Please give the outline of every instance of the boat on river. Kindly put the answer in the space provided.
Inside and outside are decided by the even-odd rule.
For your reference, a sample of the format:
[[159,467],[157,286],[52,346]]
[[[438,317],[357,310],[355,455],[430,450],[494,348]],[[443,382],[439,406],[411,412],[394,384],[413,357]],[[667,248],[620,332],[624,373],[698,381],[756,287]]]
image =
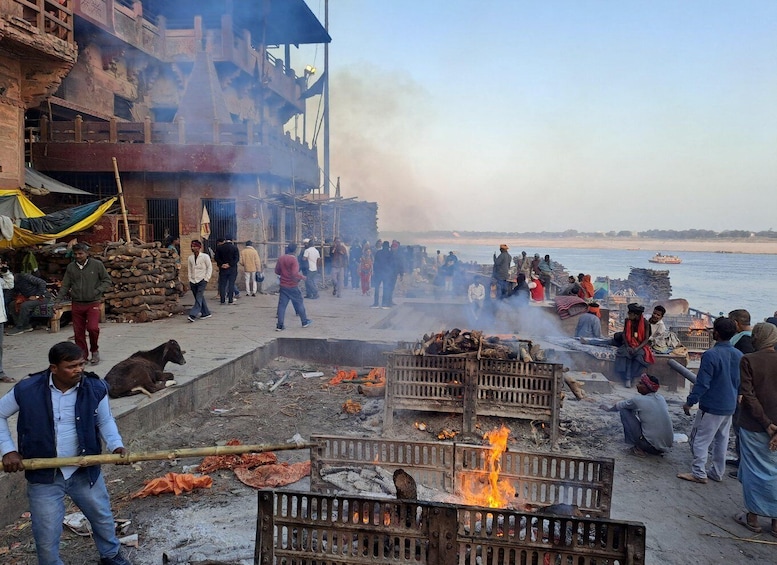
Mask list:
[[682,263],[682,259],[680,257],[673,255],[665,255],[660,252],[658,253],[648,260],[648,261],[652,263],[667,264],[678,264]]

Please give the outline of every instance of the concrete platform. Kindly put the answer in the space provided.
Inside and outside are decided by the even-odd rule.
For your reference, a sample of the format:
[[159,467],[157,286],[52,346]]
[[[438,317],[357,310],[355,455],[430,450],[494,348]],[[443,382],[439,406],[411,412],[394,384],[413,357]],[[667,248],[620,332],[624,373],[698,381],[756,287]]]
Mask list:
[[565,375],[573,378],[584,386],[584,391],[588,394],[608,394],[612,393],[613,387],[611,382],[601,373],[594,373],[575,371],[568,371]]

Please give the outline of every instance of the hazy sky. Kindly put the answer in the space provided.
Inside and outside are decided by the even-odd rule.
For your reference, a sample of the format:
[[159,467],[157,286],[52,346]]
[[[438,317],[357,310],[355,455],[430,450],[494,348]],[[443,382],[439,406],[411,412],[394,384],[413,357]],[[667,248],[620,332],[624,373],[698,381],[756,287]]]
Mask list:
[[[329,0],[331,126],[331,175],[341,177],[342,195],[378,202],[380,230],[412,230],[587,231],[666,229],[777,229],[777,0],[686,1],[434,0]],[[323,47],[303,46],[295,53],[297,70],[310,63],[323,70]],[[324,0],[306,0],[314,13],[324,21]],[[318,108],[318,97],[311,99],[309,124]]]

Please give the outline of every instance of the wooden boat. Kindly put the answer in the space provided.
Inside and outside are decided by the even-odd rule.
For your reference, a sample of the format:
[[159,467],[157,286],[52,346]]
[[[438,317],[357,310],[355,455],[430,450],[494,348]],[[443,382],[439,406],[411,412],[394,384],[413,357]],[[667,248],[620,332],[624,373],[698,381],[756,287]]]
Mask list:
[[664,255],[659,252],[648,260],[652,263],[667,264],[680,264],[683,260],[677,256],[671,255]]

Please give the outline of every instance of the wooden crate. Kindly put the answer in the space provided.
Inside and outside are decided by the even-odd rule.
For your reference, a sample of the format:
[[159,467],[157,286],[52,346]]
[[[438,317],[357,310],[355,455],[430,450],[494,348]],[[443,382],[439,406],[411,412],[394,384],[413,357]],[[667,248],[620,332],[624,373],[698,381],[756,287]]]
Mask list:
[[[311,491],[333,493],[334,489],[324,478],[325,471],[342,467],[359,469],[379,466],[390,473],[400,468],[412,475],[418,484],[445,492],[459,494],[468,486],[486,480],[487,458],[490,451],[489,447],[457,443],[405,441],[335,436],[313,435],[310,440],[318,445],[310,449],[311,471]],[[506,451],[500,459],[500,480],[507,480],[516,491],[517,503],[536,508],[556,504],[568,504],[577,506],[583,514],[598,517],[610,517],[614,471],[614,459],[596,459],[541,453]]]
[[644,524],[598,518],[568,517],[438,503],[388,500],[349,495],[329,495],[267,489],[259,491],[254,563],[265,565],[329,565],[358,564],[473,565],[484,563],[491,565],[512,565],[520,563],[605,563],[644,564],[646,533]]
[[562,364],[527,362],[515,360],[479,359],[474,355],[416,355],[403,351],[388,353],[384,422],[385,429],[392,427],[394,410],[411,410],[431,412],[462,413],[463,417],[463,432],[471,437],[474,433],[477,416],[493,416],[531,420],[540,419],[546,420],[550,428],[551,443],[554,447],[558,439],[558,427],[563,371]]

